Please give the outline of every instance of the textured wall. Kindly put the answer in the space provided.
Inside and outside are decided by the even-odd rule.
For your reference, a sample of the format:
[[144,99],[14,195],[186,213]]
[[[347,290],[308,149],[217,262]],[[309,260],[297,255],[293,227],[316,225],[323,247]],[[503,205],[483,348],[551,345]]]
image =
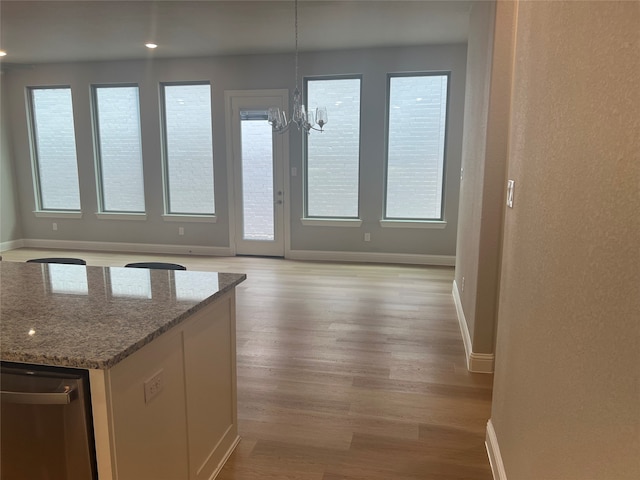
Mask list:
[[520,2],[517,20],[517,40],[508,175],[516,184],[514,208],[506,211],[492,418],[508,479],[522,480],[628,480],[640,478],[640,257],[639,243],[640,179],[640,90],[637,83],[640,70],[640,4],[636,2]]

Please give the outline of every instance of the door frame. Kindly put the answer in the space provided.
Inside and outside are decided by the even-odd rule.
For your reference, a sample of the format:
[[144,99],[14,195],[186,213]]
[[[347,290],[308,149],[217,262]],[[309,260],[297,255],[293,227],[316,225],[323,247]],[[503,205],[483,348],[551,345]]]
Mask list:
[[[231,256],[237,255],[236,246],[236,232],[239,219],[239,210],[235,202],[236,196],[233,131],[233,99],[241,99],[261,97],[280,97],[282,108],[288,112],[289,108],[289,91],[285,89],[262,89],[258,90],[225,90],[225,107],[226,147],[227,159],[226,163],[227,171],[227,195],[229,218],[229,244]],[[284,258],[288,258],[290,251],[290,184],[289,133],[279,134],[281,143],[283,178],[283,222]]]

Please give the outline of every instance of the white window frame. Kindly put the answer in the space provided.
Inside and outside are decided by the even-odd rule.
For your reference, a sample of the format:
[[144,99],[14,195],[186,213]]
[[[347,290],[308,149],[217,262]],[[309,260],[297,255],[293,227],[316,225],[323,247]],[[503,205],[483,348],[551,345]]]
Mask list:
[[[359,119],[358,162],[358,177],[357,214],[354,216],[311,216],[308,212],[309,203],[308,194],[309,177],[308,158],[308,136],[304,133],[303,140],[304,197],[303,216],[301,221],[304,226],[347,227],[349,228],[362,226],[362,222],[360,218],[360,175],[362,163],[362,94],[363,74],[356,74],[352,75],[342,75],[304,77],[304,91],[305,107],[308,111],[308,86],[309,82],[321,81],[344,80],[359,80],[359,102],[360,106]],[[331,122],[331,105],[325,105],[328,111],[329,123]],[[308,135],[322,135],[318,132],[312,132]]]
[[[421,72],[391,73],[387,74],[386,109],[387,109],[385,131],[384,192],[383,217],[379,224],[383,227],[400,228],[446,228],[445,211],[446,179],[447,153],[448,129],[450,110],[451,84],[451,71],[431,71],[429,72]],[[387,195],[388,184],[390,135],[391,91],[391,82],[393,78],[412,77],[432,77],[430,76],[447,77],[447,92],[445,112],[444,138],[442,162],[442,178],[440,208],[440,217],[429,218],[389,217],[387,215],[388,200]]]
[[[134,83],[123,83],[121,84],[95,84],[91,85],[91,98],[95,160],[95,169],[98,199],[98,211],[95,216],[100,219],[119,220],[146,220],[146,204],[144,182],[144,169],[142,153],[142,130],[140,111],[140,89],[138,84]],[[105,205],[104,194],[104,187],[102,167],[103,163],[100,138],[99,121],[98,115],[99,111],[97,91],[101,88],[131,88],[132,86],[138,89],[138,110],[139,114],[138,123],[139,134],[141,146],[141,167],[143,170],[143,196],[144,210],[140,211],[135,211],[107,210]]]
[[[75,115],[73,115],[73,92],[70,85],[48,85],[46,86],[30,86],[26,87],[26,94],[27,112],[32,168],[32,178],[36,205],[33,214],[39,218],[82,218],[82,200],[80,192],[79,170],[77,166],[77,140],[75,136]],[[45,208],[43,204],[41,185],[41,174],[38,142],[36,136],[36,114],[34,109],[33,92],[37,90],[59,90],[62,89],[69,90],[71,95],[72,111],[72,119],[74,123],[74,142],[76,149],[75,160],[76,158],[77,177],[80,207],[79,209],[71,208],[67,209],[61,208]]]
[[213,128],[213,104],[210,105],[211,125],[212,130],[211,135],[212,148],[213,188],[213,213],[203,213],[173,212],[170,208],[169,162],[167,140],[166,107],[165,88],[173,86],[200,86],[205,85],[209,87],[210,93],[211,103],[213,103],[213,91],[211,82],[209,80],[191,81],[163,82],[159,83],[160,105],[160,114],[162,145],[162,170],[164,201],[164,213],[162,217],[165,222],[182,222],[187,221],[193,223],[217,223],[217,209],[215,181],[215,144]]

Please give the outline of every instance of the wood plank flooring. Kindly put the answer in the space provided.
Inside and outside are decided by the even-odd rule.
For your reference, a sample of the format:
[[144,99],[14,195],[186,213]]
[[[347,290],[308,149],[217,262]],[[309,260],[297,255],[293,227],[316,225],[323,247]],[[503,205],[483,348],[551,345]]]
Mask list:
[[485,427],[490,414],[492,375],[470,374],[465,367],[464,349],[451,294],[454,269],[439,267],[307,262],[249,257],[216,257],[132,254],[31,249],[19,249],[2,253],[3,261],[19,261],[42,256],[75,256],[85,258],[89,265],[121,266],[130,261],[166,261],[184,264],[188,269],[247,273],[248,279],[237,288],[238,417],[241,442],[217,478],[221,480],[287,479],[304,480],[490,480],[492,476],[484,445]]

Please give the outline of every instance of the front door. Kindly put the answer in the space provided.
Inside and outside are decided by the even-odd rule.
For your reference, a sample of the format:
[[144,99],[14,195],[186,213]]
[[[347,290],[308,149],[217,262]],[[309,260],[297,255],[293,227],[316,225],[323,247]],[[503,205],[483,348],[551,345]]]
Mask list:
[[287,91],[245,91],[227,92],[227,117],[230,122],[233,180],[233,221],[232,242],[235,247],[236,254],[274,256],[282,257],[285,253],[285,209],[288,193],[285,189],[285,156],[288,151],[288,135],[274,134],[267,120],[269,107],[287,108]]

